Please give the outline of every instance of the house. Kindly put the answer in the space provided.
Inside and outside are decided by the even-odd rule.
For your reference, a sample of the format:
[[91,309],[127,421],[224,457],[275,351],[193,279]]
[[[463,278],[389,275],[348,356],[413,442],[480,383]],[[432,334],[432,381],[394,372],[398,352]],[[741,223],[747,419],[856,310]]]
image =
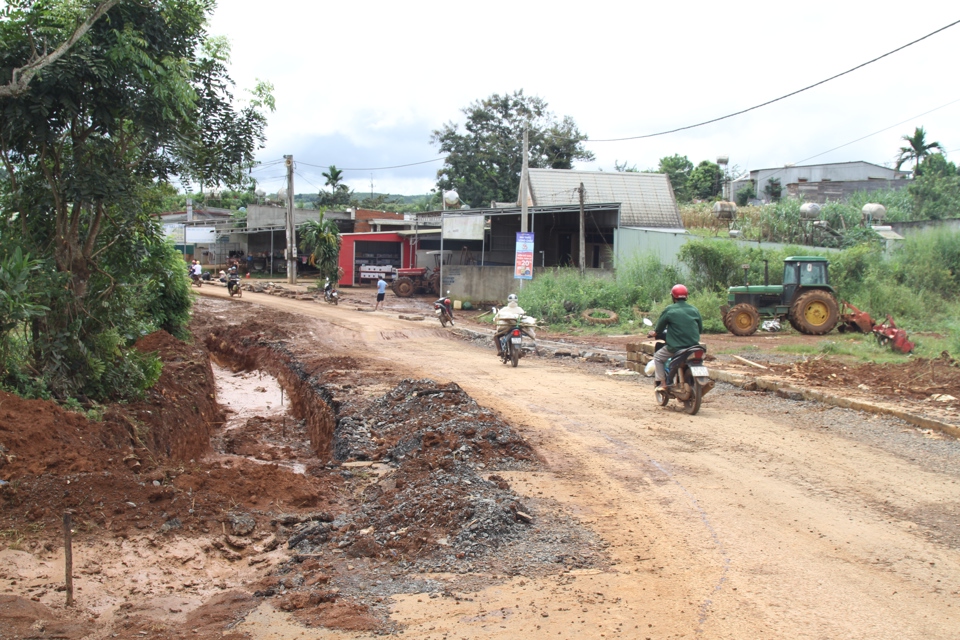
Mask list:
[[[576,266],[581,263],[580,248],[581,184],[583,188],[584,244],[586,249],[582,260],[585,268],[610,273],[617,258],[618,235],[626,231],[677,234],[685,233],[671,185],[666,175],[642,173],[613,173],[547,169],[531,169],[528,173],[528,230],[534,233],[534,274],[560,266]],[[456,297],[474,302],[501,300],[517,288],[514,267],[517,233],[521,231],[520,195],[514,203],[495,203],[489,208],[424,213],[418,216],[418,229],[425,229],[439,217],[443,218],[443,237],[420,242],[417,249],[440,249],[444,257],[443,288]]]
[[739,190],[748,185],[752,184],[759,199],[769,202],[770,198],[764,191],[771,179],[778,179],[782,188],[782,197],[802,198],[806,202],[824,203],[828,201],[842,201],[857,191],[874,191],[884,189],[900,189],[910,184],[906,179],[910,173],[863,161],[794,166],[788,165],[783,167],[754,170],[731,183],[730,194],[734,199]]

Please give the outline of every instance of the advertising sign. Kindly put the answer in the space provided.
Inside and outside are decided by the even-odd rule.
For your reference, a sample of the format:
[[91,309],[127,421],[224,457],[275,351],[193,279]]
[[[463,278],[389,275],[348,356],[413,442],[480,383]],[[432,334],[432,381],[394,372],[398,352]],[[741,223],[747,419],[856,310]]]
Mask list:
[[516,232],[516,239],[515,270],[514,279],[532,279],[533,275],[534,253],[534,232]]
[[444,217],[442,223],[443,233],[443,237],[448,240],[483,240],[484,234],[485,219],[483,215],[471,215],[469,216],[456,216]]

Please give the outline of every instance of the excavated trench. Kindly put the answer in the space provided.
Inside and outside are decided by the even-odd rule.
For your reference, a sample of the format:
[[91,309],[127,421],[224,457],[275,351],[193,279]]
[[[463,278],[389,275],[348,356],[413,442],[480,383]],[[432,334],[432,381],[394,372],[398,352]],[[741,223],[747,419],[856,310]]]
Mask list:
[[335,403],[329,392],[317,382],[316,376],[305,369],[304,365],[280,343],[267,341],[262,335],[242,332],[235,327],[223,327],[212,330],[204,340],[213,362],[236,373],[243,371],[263,371],[274,377],[285,395],[289,400],[289,413],[295,418],[304,422],[312,451],[323,462],[330,461],[333,451],[332,441],[336,424],[336,410]]

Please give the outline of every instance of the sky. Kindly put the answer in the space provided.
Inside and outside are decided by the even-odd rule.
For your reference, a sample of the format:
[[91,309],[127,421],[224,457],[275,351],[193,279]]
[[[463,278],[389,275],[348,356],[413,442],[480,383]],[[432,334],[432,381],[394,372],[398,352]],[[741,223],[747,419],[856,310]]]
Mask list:
[[[463,123],[462,108],[491,95],[522,91],[543,98],[557,117],[570,116],[592,141],[585,144],[596,160],[574,164],[574,169],[612,171],[616,162],[654,170],[662,156],[685,155],[695,164],[725,155],[739,171],[794,165],[862,160],[892,167],[904,135],[924,126],[929,141],[940,141],[955,163],[960,157],[959,24],[859,70],[779,102],[721,122],[654,138],[614,142],[600,140],[644,135],[695,124],[757,105],[838,74],[960,20],[960,6],[948,0],[759,2],[659,2],[598,0],[583,4],[538,1],[466,3],[418,1],[317,2],[313,0],[220,0],[209,25],[210,34],[226,36],[232,44],[230,71],[239,98],[260,79],[273,82],[277,108],[269,117],[266,144],[257,159],[266,165],[290,153],[296,162],[295,193],[317,193],[324,185],[323,171],[332,164],[345,170],[345,182],[358,193],[426,194],[434,187],[441,160],[430,134],[448,122]],[[283,166],[275,163],[252,172],[270,194],[284,184]],[[434,160],[411,167],[383,168]]]

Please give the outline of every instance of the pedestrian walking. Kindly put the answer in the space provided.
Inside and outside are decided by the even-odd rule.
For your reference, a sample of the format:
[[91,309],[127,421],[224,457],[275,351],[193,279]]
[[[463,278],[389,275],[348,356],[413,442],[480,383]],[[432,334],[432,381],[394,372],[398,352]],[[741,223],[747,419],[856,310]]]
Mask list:
[[377,283],[377,293],[375,309],[373,310],[378,310],[382,302],[384,301],[387,284],[382,275],[379,275]]

